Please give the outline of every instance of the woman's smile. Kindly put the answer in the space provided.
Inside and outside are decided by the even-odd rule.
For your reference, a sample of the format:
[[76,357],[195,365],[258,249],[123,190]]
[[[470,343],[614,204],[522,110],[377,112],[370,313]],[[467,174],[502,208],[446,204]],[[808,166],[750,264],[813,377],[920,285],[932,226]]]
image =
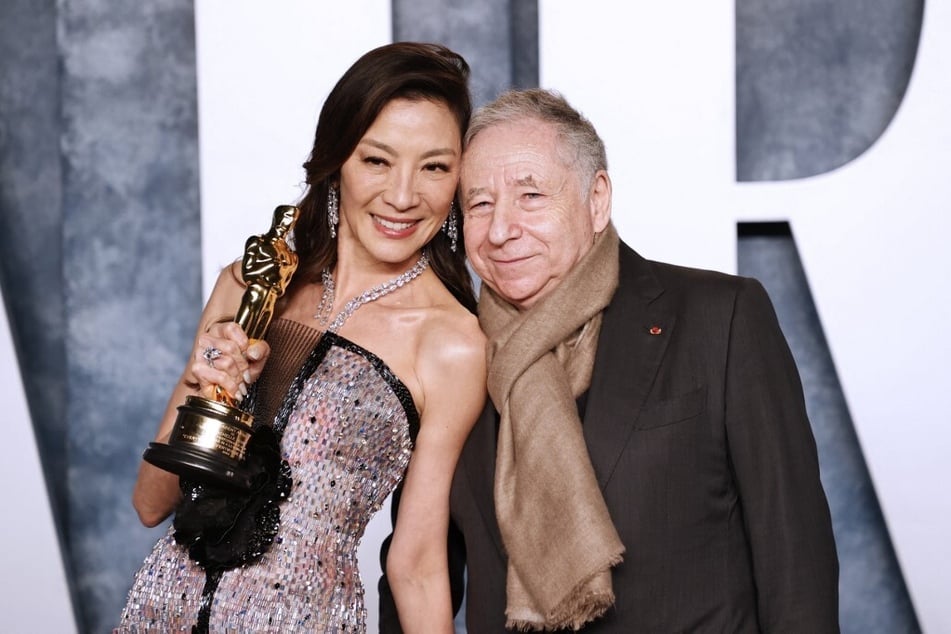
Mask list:
[[378,227],[384,235],[401,238],[405,237],[413,233],[420,220],[392,220],[372,213],[371,216]]

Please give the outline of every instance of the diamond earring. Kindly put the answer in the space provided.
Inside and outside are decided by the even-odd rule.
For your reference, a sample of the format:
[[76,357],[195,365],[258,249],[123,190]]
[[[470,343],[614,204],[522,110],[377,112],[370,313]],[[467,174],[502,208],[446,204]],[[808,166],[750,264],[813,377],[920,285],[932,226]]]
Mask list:
[[446,234],[450,241],[450,248],[454,253],[457,249],[457,244],[458,232],[457,219],[458,209],[454,200],[450,206],[450,210],[449,214],[440,229]]
[[337,234],[337,226],[339,222],[339,196],[337,187],[335,184],[331,184],[328,191],[327,210],[327,215],[331,238],[336,238]]

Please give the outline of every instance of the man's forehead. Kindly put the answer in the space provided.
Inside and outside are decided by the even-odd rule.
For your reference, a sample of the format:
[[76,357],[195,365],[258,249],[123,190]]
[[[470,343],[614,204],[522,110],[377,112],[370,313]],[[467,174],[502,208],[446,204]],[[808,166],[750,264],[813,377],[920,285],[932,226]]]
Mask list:
[[462,166],[463,176],[492,177],[509,183],[528,178],[543,179],[547,173],[557,169],[554,151],[541,144],[509,140],[501,143],[494,143],[479,147],[472,147],[464,154]]
[[539,187],[552,180],[551,168],[532,161],[510,161],[498,163],[492,165],[477,162],[464,167],[461,177],[463,189],[468,193],[472,193],[477,190],[483,191],[491,187],[505,186],[516,187]]

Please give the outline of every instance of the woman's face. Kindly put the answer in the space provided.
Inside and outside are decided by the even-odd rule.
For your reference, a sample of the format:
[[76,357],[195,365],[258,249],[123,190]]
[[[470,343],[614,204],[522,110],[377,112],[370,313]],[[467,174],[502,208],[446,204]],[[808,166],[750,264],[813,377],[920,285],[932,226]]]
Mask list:
[[461,157],[461,139],[457,120],[445,104],[426,100],[411,100],[399,98],[387,103],[340,170],[340,203],[339,248],[345,253],[347,249],[370,265],[382,263],[402,266],[417,259],[422,248],[437,232],[447,216],[457,183]]

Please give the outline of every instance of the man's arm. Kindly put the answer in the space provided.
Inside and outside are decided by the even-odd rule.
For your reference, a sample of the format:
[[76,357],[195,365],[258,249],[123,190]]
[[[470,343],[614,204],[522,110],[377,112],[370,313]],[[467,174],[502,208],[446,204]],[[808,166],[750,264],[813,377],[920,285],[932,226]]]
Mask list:
[[799,374],[767,294],[759,282],[749,279],[743,281],[735,303],[728,353],[725,411],[730,455],[736,475],[753,562],[760,625],[764,632],[838,632],[838,564],[829,509],[820,480],[816,445],[807,416]]

